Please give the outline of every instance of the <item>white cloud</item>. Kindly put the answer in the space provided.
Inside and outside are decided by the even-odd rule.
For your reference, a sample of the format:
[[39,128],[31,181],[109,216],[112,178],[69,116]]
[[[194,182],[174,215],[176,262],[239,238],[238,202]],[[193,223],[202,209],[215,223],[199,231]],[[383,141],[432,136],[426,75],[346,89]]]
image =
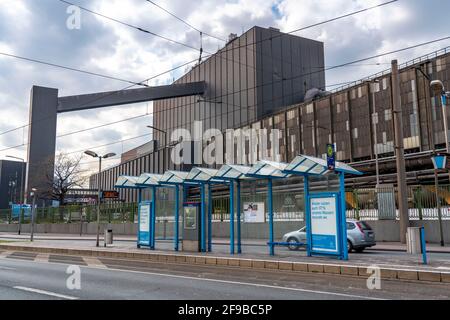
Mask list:
[[[81,30],[68,30],[65,23],[67,18],[66,6],[54,0],[0,0],[0,51],[40,59],[132,80],[140,81],[198,57],[198,52],[163,40],[83,11]],[[333,65],[411,45],[446,35],[450,23],[446,16],[450,9],[450,3],[434,0],[398,1],[391,5],[300,32],[295,34],[325,42],[327,65]],[[289,31],[383,2],[379,0],[235,0],[231,1],[213,0],[188,1],[182,0],[156,0],[156,2],[206,32],[226,39],[230,33],[241,33],[255,25],[266,27],[275,26],[284,31]],[[60,88],[60,96],[91,92],[115,90],[125,87],[124,83],[61,70],[0,56],[0,133],[28,122],[29,95],[32,84]],[[199,34],[157,8],[142,0],[76,0],[75,2],[104,14],[198,48]],[[62,151],[74,151],[148,133],[146,126],[151,119],[144,118],[58,139],[58,149]],[[145,113],[147,109],[146,103],[108,109],[87,111],[59,116],[58,134],[79,130]],[[335,70],[327,73],[327,84],[354,80],[389,67],[385,64],[378,66],[366,65]],[[367,62],[389,63],[392,57],[404,61],[450,44],[448,41]],[[0,137],[0,149],[22,142],[27,133],[19,130]],[[166,84],[186,70],[180,70],[152,80],[151,85]],[[204,36],[205,51],[214,52],[223,42]],[[123,149],[127,150],[149,140],[139,139],[124,143]],[[122,143],[98,150],[122,153]],[[26,157],[25,148],[7,151],[14,155]],[[94,169],[97,165],[87,158],[87,167]]]

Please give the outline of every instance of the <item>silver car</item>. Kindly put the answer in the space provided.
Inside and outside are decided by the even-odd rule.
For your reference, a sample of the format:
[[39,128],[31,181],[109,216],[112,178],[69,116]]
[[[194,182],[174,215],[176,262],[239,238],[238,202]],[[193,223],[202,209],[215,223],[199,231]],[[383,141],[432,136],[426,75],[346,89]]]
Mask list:
[[[367,223],[363,221],[351,220],[347,220],[347,244],[348,252],[354,251],[359,253],[364,251],[365,248],[371,247],[376,245],[375,234],[371,227]],[[302,229],[288,233],[283,236],[282,242],[290,244],[288,246],[289,250],[297,250],[300,248],[299,243],[307,244],[306,231],[306,227],[303,227]]]

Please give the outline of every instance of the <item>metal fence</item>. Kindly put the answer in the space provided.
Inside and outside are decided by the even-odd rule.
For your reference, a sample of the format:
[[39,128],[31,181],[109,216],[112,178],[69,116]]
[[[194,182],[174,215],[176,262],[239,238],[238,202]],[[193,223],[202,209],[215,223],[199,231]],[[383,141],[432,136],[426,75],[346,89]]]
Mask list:
[[[347,218],[362,220],[398,220],[399,216],[397,204],[397,192],[395,188],[389,186],[376,189],[372,188],[351,189],[346,191]],[[436,194],[441,202],[441,212],[443,220],[450,220],[450,185],[442,186],[436,191],[435,186],[409,186],[408,191],[409,216],[411,220],[438,220]],[[97,206],[79,205],[71,206],[38,208],[36,212],[36,223],[64,223],[95,222],[97,218]],[[302,192],[275,192],[273,198],[275,221],[304,221],[304,197]],[[137,221],[137,213],[138,207],[136,203],[109,203],[100,205],[100,222],[117,223],[132,223]],[[229,221],[229,196],[213,197],[213,221]],[[173,222],[174,200],[165,200],[157,202],[157,222]],[[252,202],[264,203],[266,214],[266,221],[268,221],[267,206],[267,197],[265,193],[246,193],[242,195],[241,203]],[[0,210],[0,223],[13,224],[18,222],[18,215],[13,213],[11,209]],[[22,223],[27,224],[31,222],[30,214],[22,212]]]

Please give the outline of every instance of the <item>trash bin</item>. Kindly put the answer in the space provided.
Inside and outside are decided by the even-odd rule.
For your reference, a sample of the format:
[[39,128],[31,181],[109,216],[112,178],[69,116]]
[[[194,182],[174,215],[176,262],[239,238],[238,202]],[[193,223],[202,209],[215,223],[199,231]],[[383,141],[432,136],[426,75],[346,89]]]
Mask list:
[[419,227],[409,227],[407,230],[406,240],[407,244],[407,252],[410,254],[421,254],[422,250],[421,245],[422,245],[421,238],[421,228]]
[[104,246],[111,245],[113,244],[113,230],[111,229],[105,229],[104,238]]

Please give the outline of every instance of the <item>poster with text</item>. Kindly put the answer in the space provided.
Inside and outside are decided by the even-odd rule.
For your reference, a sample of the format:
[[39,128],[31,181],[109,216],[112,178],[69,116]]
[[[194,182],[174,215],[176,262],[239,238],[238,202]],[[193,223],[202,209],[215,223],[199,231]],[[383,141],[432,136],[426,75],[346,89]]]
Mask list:
[[244,222],[249,223],[264,223],[265,221],[265,206],[264,202],[249,202],[244,204],[243,210],[244,214]]
[[139,219],[139,244],[142,245],[149,245],[150,243],[150,221],[151,203],[146,203],[148,204],[141,204],[140,206]]
[[327,196],[325,197],[313,197],[310,199],[311,219],[312,246],[312,250],[317,252],[336,253],[338,252],[338,241],[337,218],[337,198],[332,196]]

